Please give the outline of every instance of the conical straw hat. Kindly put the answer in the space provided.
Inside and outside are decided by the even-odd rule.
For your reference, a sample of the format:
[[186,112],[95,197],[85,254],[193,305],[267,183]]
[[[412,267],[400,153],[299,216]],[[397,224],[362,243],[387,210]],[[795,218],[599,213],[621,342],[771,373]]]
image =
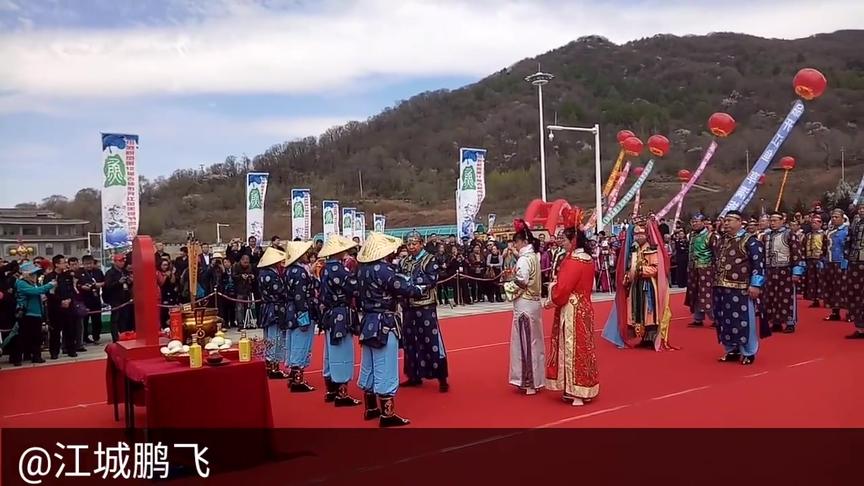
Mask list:
[[285,253],[272,247],[268,247],[262,256],[256,267],[261,268],[269,266],[285,260]]
[[355,242],[341,235],[333,233],[329,236],[318,254],[319,258],[324,258],[332,256],[358,246]]
[[357,257],[358,262],[363,263],[368,263],[376,261],[395,253],[402,244],[402,240],[396,237],[374,232],[370,232],[369,236],[363,245]]
[[291,241],[286,244],[285,261],[285,265],[291,265],[307,253],[312,246],[312,241],[308,241],[304,242],[300,241]]

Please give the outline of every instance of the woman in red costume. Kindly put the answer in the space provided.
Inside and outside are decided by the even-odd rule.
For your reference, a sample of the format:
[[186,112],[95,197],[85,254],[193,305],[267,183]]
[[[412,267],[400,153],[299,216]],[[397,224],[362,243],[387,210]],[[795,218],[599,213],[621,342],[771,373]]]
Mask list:
[[575,208],[564,213],[564,236],[571,244],[571,249],[562,263],[556,279],[550,286],[550,300],[545,305],[556,308],[552,331],[551,344],[547,362],[546,386],[551,390],[562,391],[564,400],[578,407],[599,394],[599,384],[594,341],[594,313],[591,298],[594,282],[594,266],[592,256],[586,252],[587,238],[577,226],[581,221],[581,210]]

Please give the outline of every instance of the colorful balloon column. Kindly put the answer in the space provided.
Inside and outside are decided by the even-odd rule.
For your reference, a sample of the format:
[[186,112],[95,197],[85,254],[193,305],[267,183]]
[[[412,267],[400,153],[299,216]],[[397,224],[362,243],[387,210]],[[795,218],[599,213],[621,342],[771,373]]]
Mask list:
[[699,178],[707,167],[718,146],[717,139],[725,138],[732,134],[736,127],[736,123],[733,117],[726,113],[718,112],[711,115],[708,120],[708,128],[714,137],[705,152],[696,170],[688,179],[681,189],[656,215],[658,219],[662,218],[671,211],[673,207],[680,206],[683,204],[683,199]]
[[781,169],[784,171],[784,175],[781,184],[774,210],[779,211],[785,187],[788,177],[789,173],[795,168],[796,162],[794,158],[790,156],[784,156],[779,161]]
[[[682,185],[682,190],[683,190],[692,177],[691,171],[684,169],[678,171],[678,178]],[[683,203],[683,197],[679,199],[672,225],[675,226],[680,217],[682,211]]]
[[[634,199],[634,204],[632,213],[631,217],[634,218],[638,215],[641,202],[641,187],[636,192]],[[634,170],[634,175],[638,178],[643,173],[644,169],[643,167],[636,167]]]
[[[796,99],[792,107],[781,125],[751,170],[722,211],[720,215],[724,215],[731,210],[741,210],[745,208],[754,195],[759,178],[765,173],[778,151],[805,110],[804,102],[800,99]],[[820,71],[810,68],[803,68],[793,77],[793,87],[796,95],[805,100],[810,101],[822,95],[827,87],[827,81]]]

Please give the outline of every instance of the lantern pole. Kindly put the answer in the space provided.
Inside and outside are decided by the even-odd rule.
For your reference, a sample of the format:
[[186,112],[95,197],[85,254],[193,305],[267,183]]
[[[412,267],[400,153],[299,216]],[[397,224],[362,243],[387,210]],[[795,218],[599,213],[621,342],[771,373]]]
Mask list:
[[540,159],[541,181],[541,198],[545,203],[547,200],[546,182],[545,159],[545,142],[544,138],[545,134],[543,116],[543,109],[542,86],[546,84],[555,77],[552,74],[540,72],[538,64],[538,72],[525,78],[526,81],[537,87],[538,97],[539,123],[540,132],[539,143]]
[[784,190],[790,170],[784,168],[784,175],[781,184],[774,210],[779,211],[780,206]]
[[565,131],[589,132],[594,134],[595,144],[595,194],[596,228],[595,230],[598,235],[602,228],[602,200],[600,142],[600,131],[599,124],[594,124],[591,128],[582,127],[574,127],[558,125],[550,125],[546,127],[549,131],[549,137],[551,141],[554,137],[554,131],[558,130]]

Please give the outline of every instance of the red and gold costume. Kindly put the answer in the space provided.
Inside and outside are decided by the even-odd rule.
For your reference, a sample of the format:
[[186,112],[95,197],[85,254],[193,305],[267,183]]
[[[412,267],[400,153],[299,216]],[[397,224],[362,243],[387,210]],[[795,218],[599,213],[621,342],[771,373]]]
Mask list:
[[591,300],[594,278],[593,258],[580,248],[571,252],[564,260],[559,271],[557,281],[551,286],[551,299],[556,308],[555,319],[553,323],[550,351],[547,361],[546,385],[549,390],[563,391],[565,398],[592,399],[599,393],[599,384],[594,341],[594,313]]

